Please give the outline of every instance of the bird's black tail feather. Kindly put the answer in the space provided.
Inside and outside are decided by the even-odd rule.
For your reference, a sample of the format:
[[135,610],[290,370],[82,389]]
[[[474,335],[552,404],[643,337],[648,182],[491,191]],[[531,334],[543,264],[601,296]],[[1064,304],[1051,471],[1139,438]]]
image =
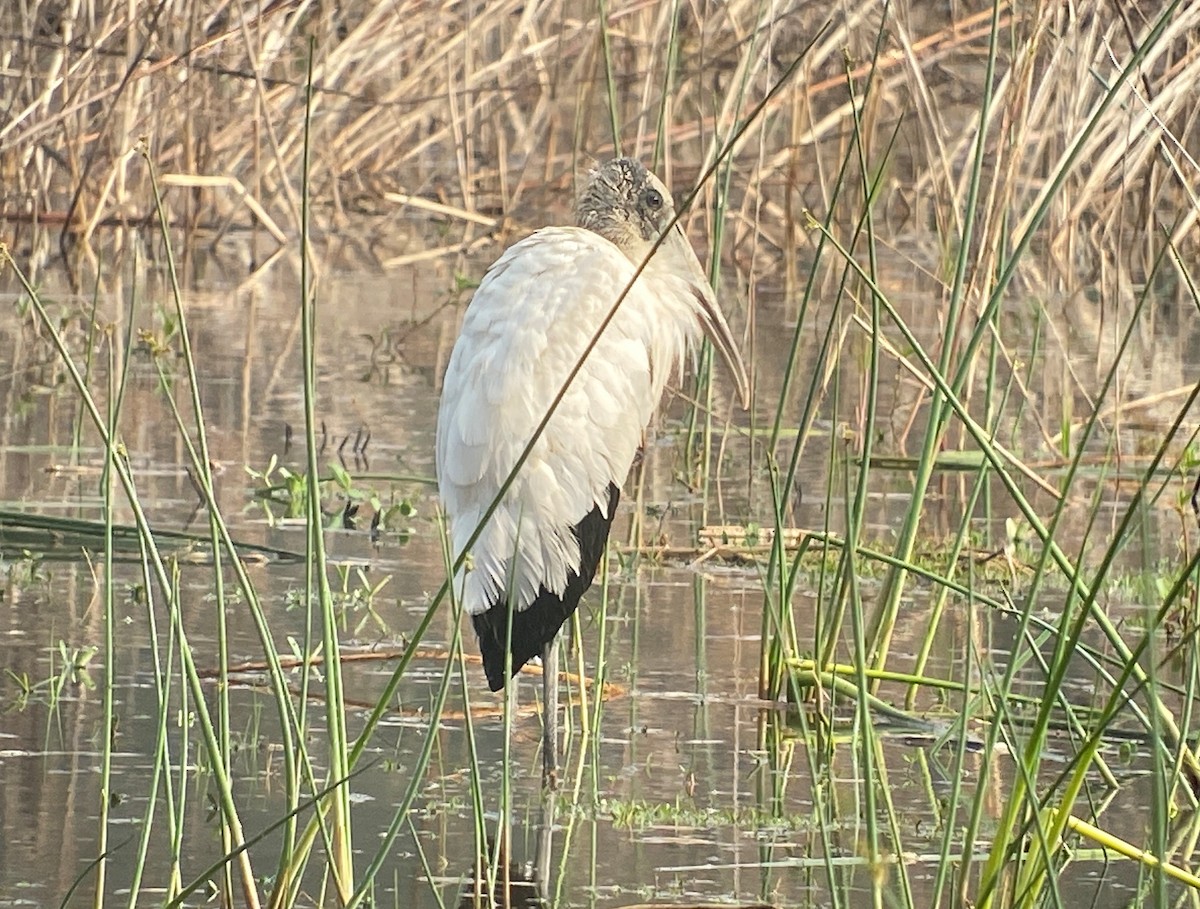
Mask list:
[[[621,491],[614,483],[608,486],[609,500],[607,511],[596,507],[572,529],[580,544],[580,573],[569,572],[566,589],[560,597],[541,587],[535,601],[527,608],[513,613],[511,669],[514,675],[529,660],[541,654],[545,645],[554,639],[565,620],[574,612],[583,594],[591,584],[605,547]],[[485,671],[490,689],[495,692],[506,686],[505,655],[509,609],[506,600],[501,600],[485,612],[473,616],[473,624],[478,635]]]

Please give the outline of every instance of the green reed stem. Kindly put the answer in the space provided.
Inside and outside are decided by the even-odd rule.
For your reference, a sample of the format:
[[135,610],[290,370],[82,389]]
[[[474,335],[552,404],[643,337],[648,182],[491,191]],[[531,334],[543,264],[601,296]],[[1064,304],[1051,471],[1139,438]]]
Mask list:
[[[97,347],[97,337],[99,330],[97,319],[100,297],[102,270],[98,265],[93,287],[91,308],[88,319],[88,335],[83,364],[83,379],[90,385],[92,378],[92,356]],[[82,442],[84,412],[80,410],[76,412],[72,427],[71,453],[72,463],[78,463],[79,453]]]
[[[844,591],[846,583],[855,583],[848,560],[853,557],[853,545],[860,540],[870,488],[870,471],[875,442],[879,376],[880,303],[876,294],[871,293],[871,313],[867,369],[863,380],[866,392],[862,423],[858,433],[860,453],[858,475],[853,494],[853,506],[846,514],[846,537],[853,544],[842,551],[843,564],[839,568],[834,612],[825,623],[825,633],[820,652],[825,661],[834,660],[846,601]],[[868,270],[874,279],[878,273],[878,266],[872,202],[879,191],[884,174],[882,164],[872,179],[861,117],[875,74],[875,67],[883,42],[883,24],[887,22],[886,7],[876,39],[872,60],[862,100],[856,97],[849,61],[845,62],[848,91],[854,124],[852,154],[856,159],[861,182],[863,205],[851,239],[852,249],[862,237],[868,250]],[[888,160],[902,124],[899,119],[881,156],[884,163]],[[852,468],[848,453],[842,465],[847,476]],[[847,263],[843,272],[843,280],[851,273]],[[835,388],[840,394],[840,376],[835,382]]]
[[115,733],[114,712],[116,656],[114,625],[116,619],[114,562],[112,540],[114,516],[114,487],[110,465],[116,455],[112,441],[119,411],[115,381],[116,372],[115,355],[110,342],[107,348],[109,357],[107,398],[108,404],[108,439],[105,450],[105,462],[100,485],[105,527],[103,570],[104,583],[103,606],[103,652],[104,670],[101,693],[102,707],[100,758],[100,782],[96,846],[99,857],[96,866],[96,885],[93,897],[93,909],[102,909],[105,902],[110,798],[112,783],[112,746]]
[[[877,825],[878,813],[876,788],[879,771],[875,763],[876,751],[874,729],[868,705],[868,695],[872,693],[866,672],[867,656],[862,600],[854,558],[854,546],[847,546],[843,551],[846,586],[849,594],[856,688],[855,738],[858,746],[855,751],[857,761],[860,766],[861,791],[864,805],[861,813],[866,829],[866,858],[870,867],[880,865],[881,855]],[[854,528],[853,499],[849,486],[849,470],[842,470],[844,518],[849,528]],[[882,909],[882,896],[878,879],[872,878],[872,896],[875,909]]]
[[[328,780],[345,779],[349,777],[348,743],[337,618],[329,583],[324,536],[324,522],[320,505],[320,472],[317,458],[316,377],[315,355],[316,301],[311,272],[310,224],[313,79],[316,37],[310,37],[307,57],[301,183],[300,254],[300,295],[305,433],[307,452],[307,527],[306,596],[316,595],[320,605],[324,665],[326,733],[328,737]],[[329,860],[339,898],[344,904],[355,891],[350,798],[349,787],[341,787],[330,796],[332,847]]]
[[[135,909],[153,830],[160,784],[165,788],[163,800],[166,806],[168,835],[174,843],[178,821],[175,798],[175,789],[171,773],[170,743],[168,735],[175,646],[174,625],[170,623],[165,649],[160,641],[155,608],[155,599],[150,556],[145,540],[141,540],[141,568],[146,608],[150,658],[152,662],[156,705],[156,726],[151,775],[147,791],[147,801],[142,816],[137,853],[130,889],[129,909]],[[166,664],[162,659],[162,653],[166,653]]]
[[680,0],[671,0],[670,27],[667,44],[667,54],[663,71],[663,78],[656,121],[655,143],[651,159],[651,169],[657,174],[666,157],[669,140],[667,129],[670,101],[674,96],[676,76],[680,53],[679,34]]
[[298,805],[270,824],[231,853],[225,855],[204,870],[165,904],[164,909],[177,909],[187,898],[210,882],[214,875],[218,874],[224,865],[236,861],[241,854],[260,843],[294,822],[297,815],[304,811],[318,807],[323,799],[336,788],[348,785],[352,780],[373,766],[373,761],[366,766],[357,770],[349,780],[334,781],[328,786],[315,792],[311,799]]
[[592,692],[592,712],[589,717],[583,673],[579,671],[581,699],[581,733],[578,751],[581,765],[587,753],[592,753],[592,791],[593,801],[597,800],[600,789],[600,750],[602,721],[605,704],[604,689],[608,674],[608,620],[610,604],[609,556],[606,548],[602,554],[599,571],[600,583],[599,638],[597,645]]
[[[1141,669],[1145,653],[1152,650],[1156,633],[1177,602],[1192,585],[1195,574],[1200,567],[1200,553],[1196,553],[1187,563],[1155,612],[1151,615],[1149,624],[1109,695],[1107,703],[1094,723],[1094,730],[1082,743],[1060,780],[1065,778],[1058,810],[1049,812],[1051,794],[1046,796],[1032,807],[1036,812],[1033,823],[1038,834],[1042,835],[1040,818],[1046,814],[1049,827],[1044,839],[1058,843],[1068,825],[1071,809],[1086,781],[1088,768],[1104,740],[1104,734],[1118,714],[1133,705],[1132,698],[1140,691],[1150,691],[1151,676]],[[1036,896],[1042,883],[1055,884],[1054,875],[1046,876],[1049,865],[1049,855],[1041,855],[1041,865],[1022,869],[1021,882],[1031,896]],[[980,897],[990,902],[1001,880],[996,874],[985,874],[980,881]],[[1002,845],[1007,847],[1009,857],[1019,850],[1019,841],[997,841],[992,848],[993,860]],[[1125,686],[1140,673],[1146,676],[1131,692]],[[1165,740],[1165,736],[1153,735],[1155,720],[1151,719],[1152,741]],[[1170,745],[1170,740],[1161,742],[1163,749]],[[1060,785],[1057,780],[1051,787],[1051,792]],[[1192,631],[1194,638],[1200,631]]]
[[[976,651],[980,649],[975,633],[978,605],[970,599],[965,610],[968,633],[962,649],[964,670],[961,701],[951,733],[956,741],[950,775],[950,790],[944,801],[938,820],[942,832],[937,865],[929,904],[935,907],[943,905],[941,896],[954,865],[951,860],[956,836],[962,836],[962,862],[961,877],[966,881],[970,876],[965,865],[971,861],[976,828],[970,827],[970,821],[978,822],[978,817],[972,817],[964,828],[946,820],[960,817],[964,780],[968,778],[966,761],[967,757],[968,731],[974,718],[978,695],[973,682]],[[987,789],[979,785],[973,807],[978,808],[984,801],[979,794]],[[978,772],[976,778],[987,779],[986,773]],[[1009,671],[1015,673],[1015,668],[1010,664]],[[984,757],[985,766],[991,755]],[[936,804],[939,800],[931,798],[931,803]],[[968,577],[969,584],[974,577]]]
[[[997,745],[1005,731],[1005,724],[999,720],[1005,715],[1004,706],[1009,702],[1018,667],[1018,661],[1010,660],[995,692],[989,688],[987,675],[981,671],[979,694],[988,705],[988,711],[995,719],[989,724],[982,754],[982,764],[977,773],[978,778],[985,779],[992,772],[991,768],[997,754]],[[987,788],[981,786],[976,789],[968,820],[962,835],[961,858],[962,871],[960,875],[959,896],[960,901],[966,897],[966,891],[976,853],[976,843],[985,813],[989,811]],[[1026,600],[1024,608],[1020,614],[1020,638],[1024,637],[1032,616],[1033,600]],[[956,832],[954,825],[947,825],[943,838],[942,855],[949,855]],[[961,776],[965,766],[960,760],[954,767]],[[939,886],[945,877],[939,874]]]
[[[212,487],[212,471],[198,378],[183,299],[170,235],[169,218],[165,211],[156,171],[149,157],[148,150],[143,146],[141,150],[148,166],[160,233],[162,237],[168,277],[178,325],[178,335],[188,379],[198,457],[193,463],[193,467],[203,479],[205,486]],[[217,736],[224,772],[228,777],[231,772],[231,747],[228,672],[228,642],[223,569],[216,516],[208,509],[209,540],[212,550],[215,611],[218,667],[216,709],[218,726]],[[222,883],[222,891],[226,900],[234,900],[232,870],[226,865]],[[227,852],[234,846],[227,825],[222,825],[221,836],[223,851]]]
[[[981,498],[986,497],[990,489],[990,469],[984,462],[977,472],[966,500],[957,532],[946,557],[945,577],[950,579],[954,577],[959,558],[969,539],[977,506]],[[913,671],[915,675],[923,675],[937,639],[937,633],[949,598],[950,588],[944,585],[940,585],[931,608],[930,618],[919,649]],[[999,430],[999,424],[1006,407],[1014,379],[1012,376],[1000,396],[993,395],[993,381],[996,369],[996,344],[992,344],[989,368],[989,376],[986,396],[987,404],[986,425],[990,427],[991,437],[995,438]],[[918,690],[917,686],[911,686],[904,702],[910,710],[914,703]]]
[[[962,224],[937,368],[938,376],[948,375],[952,365],[965,299],[967,267],[973,242],[976,213],[983,168],[988,155],[987,135],[990,120],[1000,35],[1001,0],[995,0],[992,7],[988,53],[964,209],[961,213]],[[911,561],[928,486],[933,474],[934,459],[943,439],[950,410],[945,406],[941,391],[936,389],[931,394],[929,424],[926,430],[915,474],[909,509],[899,531],[894,553],[902,564]],[[873,621],[871,633],[872,664],[878,668],[885,664],[906,578],[906,569],[898,568],[888,574]],[[961,379],[950,386],[956,395],[961,394],[966,373],[960,372]],[[965,353],[960,362],[965,366],[973,362],[974,349]],[[980,320],[980,326],[986,325],[989,317]]]
[[[876,74],[876,67],[885,39],[885,25],[888,20],[889,2],[884,2],[862,100],[856,95],[850,58],[846,54],[843,60],[853,122],[852,151],[856,158],[863,196],[861,227],[867,250],[869,274],[878,281],[878,261],[873,204],[882,184],[885,165],[899,133],[902,120],[897,120],[877,171],[872,179],[862,119],[863,110]],[[861,462],[854,494],[853,507],[847,516],[846,538],[856,544],[860,541],[869,489],[870,467],[875,442],[878,400],[879,370],[880,307],[877,295],[871,292],[871,315],[867,370],[862,380],[866,387],[866,401],[859,433]]]
[[614,63],[608,24],[608,0],[597,0],[598,16],[598,24],[604,68],[607,103],[614,152],[618,157],[621,153],[621,135]]
[[[174,784],[174,799],[170,810],[173,814],[175,822],[170,830],[171,840],[171,859],[169,893],[175,892],[178,888],[182,873],[184,835],[186,830],[187,804],[189,785],[190,763],[185,759],[181,759],[178,768],[178,777]],[[179,740],[178,747],[181,758],[192,753],[191,746],[191,726],[189,722],[189,687],[186,683],[180,686],[180,709],[176,714]],[[168,602],[180,604],[181,575],[178,562],[172,559],[170,564],[171,580]],[[181,672],[186,675],[190,652],[185,652],[188,647],[187,640],[174,628],[170,640],[177,645],[183,658],[180,662]],[[210,764],[218,767],[224,773],[224,763],[210,752],[208,758]],[[166,775],[170,776],[170,768],[166,769]]]
[[[695,384],[695,400],[703,404],[701,413],[693,406],[689,419],[688,446],[689,463],[693,447],[691,443],[697,431],[697,423],[702,419],[703,425],[700,431],[700,460],[696,485],[703,490],[701,520],[705,524],[709,523],[709,488],[713,473],[712,461],[713,445],[714,352],[712,343],[706,339],[702,342]],[[723,162],[718,162],[717,177],[714,181],[714,200],[708,274],[708,280],[715,292],[719,292],[721,285],[721,261],[732,181],[736,163],[731,156],[726,156]],[[735,124],[745,104],[754,71],[754,65],[761,57],[756,51],[759,39],[757,30],[753,35],[746,53],[742,54],[731,113]],[[713,139],[713,149],[722,148],[720,136]]]
[[[813,629],[813,646],[818,658],[827,663],[836,659],[843,632],[843,625],[849,592],[847,586],[849,568],[844,549],[836,566],[829,566],[821,562],[817,586],[817,606]],[[826,482],[823,489],[822,528],[826,535],[831,535],[839,513],[837,484],[839,471],[849,471],[849,458],[844,445],[832,438],[825,459]],[[837,369],[833,374],[829,392],[829,403],[833,413],[840,413],[842,405],[842,371]],[[839,292],[834,318],[838,318],[844,296]],[[853,548],[852,542],[845,548]]]
[[[477,900],[480,896],[480,884],[485,880],[483,860],[487,852],[486,818],[482,782],[482,767],[475,730],[465,656],[465,652],[459,647],[457,661],[462,698],[465,734],[470,768],[468,776],[474,836],[474,878]],[[454,576],[452,547],[446,523],[439,514],[437,521],[445,575],[449,578]],[[461,615],[462,608],[453,583],[448,588],[451,609],[454,615]],[[434,716],[431,720],[430,733],[431,737],[439,719]]]

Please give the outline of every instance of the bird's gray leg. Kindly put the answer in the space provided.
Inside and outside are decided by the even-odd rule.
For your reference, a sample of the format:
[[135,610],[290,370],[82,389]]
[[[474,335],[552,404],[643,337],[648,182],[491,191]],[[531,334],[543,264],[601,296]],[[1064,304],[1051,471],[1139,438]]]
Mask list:
[[535,879],[538,895],[543,901],[550,901],[550,871],[552,863],[553,843],[553,836],[556,808],[556,802],[554,798],[543,799],[535,869]]
[[543,782],[549,790],[557,789],[558,749],[558,736],[557,732],[558,714],[558,649],[556,645],[557,635],[543,646],[542,657],[543,685],[543,763],[544,773]]

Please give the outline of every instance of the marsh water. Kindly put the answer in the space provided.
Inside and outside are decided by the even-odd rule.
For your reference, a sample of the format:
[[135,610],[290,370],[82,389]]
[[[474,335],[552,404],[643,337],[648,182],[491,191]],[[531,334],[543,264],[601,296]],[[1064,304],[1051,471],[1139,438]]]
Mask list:
[[[1195,868],[1200,767],[1185,760],[1196,744],[1198,533],[1190,499],[1197,464],[1196,171],[1200,2],[1059,3],[557,0],[121,3],[24,0],[0,8],[0,907],[160,905],[194,882],[186,905],[239,905],[240,880],[279,906],[340,905],[319,836],[293,891],[276,881],[291,804],[307,826],[343,719],[352,740],[397,678],[348,789],[355,881],[372,881],[361,905],[427,908],[460,905],[492,840],[550,906],[1112,907],[1197,904],[1149,860],[1122,857],[1113,838]],[[569,711],[557,794],[542,792],[537,673],[523,674],[511,711],[487,691],[471,632],[437,596],[446,576],[432,464],[439,383],[473,286],[505,247],[542,224],[569,222],[573,184],[589,165],[619,152],[641,157],[680,199],[699,186],[682,223],[703,262],[719,262],[718,295],[754,374],[751,410],[735,408],[720,364],[712,390],[689,369],[672,384],[623,494],[604,567],[580,609],[563,692],[578,701],[580,674],[609,684]],[[314,449],[347,706],[325,710],[327,666],[296,667],[324,647],[307,562],[303,476]],[[52,336],[56,330],[104,420],[109,411],[152,535],[131,532],[137,513],[121,489],[107,510],[106,450]],[[218,507],[242,558],[215,566],[195,470],[196,388]],[[301,274],[316,288],[315,428],[306,442]],[[794,661],[789,701],[760,698],[760,660],[785,646]],[[859,618],[892,630],[882,678],[867,678]],[[895,552],[909,571],[894,623],[880,611]],[[245,861],[222,839],[236,813],[249,846]],[[938,380],[957,389],[959,409],[933,410]],[[262,668],[268,652],[288,661],[277,693]],[[159,578],[144,570],[147,536],[168,561]],[[786,572],[766,542],[776,527],[789,535]],[[289,792],[296,753],[311,761],[311,779]],[[185,336],[168,276],[168,248],[177,262]],[[920,515],[911,554],[898,543],[907,515]],[[228,748],[209,734],[228,698]],[[243,564],[263,625],[233,576]],[[1052,831],[1065,814],[1095,827]],[[46,318],[13,274],[27,274]],[[943,411],[946,431],[920,460]],[[227,755],[233,794],[220,802]]]
[[[709,555],[696,539],[704,524],[769,524],[770,502],[750,433],[723,430],[768,425],[795,315],[786,294],[762,292],[756,302],[758,414],[732,410],[718,380],[720,480],[703,493],[683,483],[684,399],[673,390],[648,438],[638,492],[631,482],[614,531],[604,591],[598,583],[580,611],[583,666],[592,672],[603,620],[608,678],[617,685],[590,740],[569,733],[553,827],[549,899],[556,905],[610,907],[659,901],[827,905],[831,887],[865,905],[879,873],[886,892],[900,886],[895,866],[874,870],[863,863],[856,749],[844,737],[854,708],[822,699],[805,707],[811,726],[827,718],[834,734],[819,745],[798,731],[795,714],[757,700],[763,584],[761,564]],[[352,518],[335,492],[326,504],[345,652],[375,655],[346,665],[352,735],[393,669],[395,656],[445,577],[431,458],[439,381],[469,290],[501,246],[490,243],[462,261],[437,261],[389,271],[328,267],[318,278],[318,410],[321,464],[343,466],[367,500]],[[102,549],[92,540],[19,536],[10,522],[0,535],[0,906],[58,905],[96,858],[101,713]],[[262,265],[247,238],[182,250],[184,298],[220,503],[238,542],[266,547],[249,568],[281,652],[305,635],[304,565],[283,555],[304,550],[304,530],[283,504],[261,497],[268,464],[304,470],[297,261],[286,254]],[[101,279],[76,292],[53,255],[34,277],[81,363],[92,313],[117,352],[134,328],[120,431],[154,529],[207,535],[207,527],[166,400],[190,412],[181,360],[164,358],[171,384],[164,390],[138,331],[167,336],[172,308],[154,238],[130,232],[101,253]],[[8,277],[0,317],[0,510],[99,521],[102,453],[55,354]],[[466,701],[457,676],[417,804],[375,885],[376,906],[454,905],[476,865],[463,704],[471,704],[491,825],[502,781],[503,727],[478,665],[468,664]],[[153,638],[136,547],[117,551],[116,731],[109,845],[111,895],[125,901],[152,773],[158,714],[153,661],[167,652],[163,617]],[[356,854],[369,858],[407,786],[454,629],[443,608],[369,750],[370,763],[354,780]],[[943,829],[942,800],[951,785],[948,741],[888,732],[881,720],[881,754],[913,898],[919,906],[932,881]],[[274,707],[251,669],[232,686],[235,787],[250,836],[278,821],[281,799]],[[510,740],[514,863],[535,863],[543,814],[535,675],[522,683]],[[169,734],[190,831],[181,845],[184,871],[197,874],[222,855],[209,787],[186,714],[171,715]],[[1013,644],[1014,620],[956,600],[941,627],[930,673],[954,676],[974,641],[1001,667]],[[830,446],[857,404],[825,404],[807,442],[801,487],[812,492],[791,505],[788,520],[796,527],[821,528],[843,503],[827,496]],[[217,664],[212,576],[203,548],[181,540],[166,547],[178,553],[184,620],[199,667]],[[1060,886],[1073,905],[1126,906],[1139,886],[1139,868],[1081,850]],[[1127,555],[1132,582],[1109,606],[1117,618],[1140,616],[1140,571],[1175,556],[1179,512],[1163,507],[1146,510],[1143,545]],[[1149,816],[1136,745],[1117,764],[1123,784],[1103,813],[1113,831],[1139,843]],[[1145,339],[1146,370],[1129,378],[1147,394],[1175,388],[1170,362],[1190,360],[1196,342],[1164,318],[1160,333]],[[869,523],[880,549],[903,512],[910,475],[899,468],[869,502]],[[916,648],[930,617],[932,592],[917,582],[907,592],[893,647],[902,657]],[[226,604],[231,661],[261,661],[261,648],[244,604],[231,595]],[[898,374],[886,390],[893,417],[880,448],[902,454],[905,409],[919,406],[919,391]],[[166,833],[153,839],[137,904],[152,905],[164,890],[173,847]],[[893,289],[920,330],[937,330],[919,286],[900,268]],[[951,474],[930,502],[932,526],[957,524],[964,495]],[[1095,367],[1098,344],[1048,353],[1044,373]],[[104,401],[109,346],[93,341],[90,385]],[[1001,772],[960,782],[992,790],[987,803],[997,810],[1011,781]],[[824,830],[813,807],[814,785],[836,802],[840,824]],[[1010,512],[999,506],[978,525],[998,549]],[[1168,422],[1170,397],[1161,411],[1142,410],[1138,430],[1150,438]],[[816,588],[802,583],[794,599],[801,627],[811,623]],[[1067,690],[1085,706],[1093,696],[1093,677],[1081,666]],[[744,302],[732,287],[722,296],[739,330],[745,323]],[[310,705],[310,750],[323,734],[321,705]],[[1100,520],[1115,520],[1124,504],[1115,486]],[[634,515],[642,518],[642,554],[629,545]],[[1085,319],[1077,312],[1066,321],[1086,341]],[[926,703],[916,709],[953,714],[954,705]],[[270,835],[254,848],[269,857],[277,842]],[[863,577],[868,607],[879,582]],[[388,517],[375,533],[370,516],[379,509]],[[1060,408],[1050,388],[1037,398]]]

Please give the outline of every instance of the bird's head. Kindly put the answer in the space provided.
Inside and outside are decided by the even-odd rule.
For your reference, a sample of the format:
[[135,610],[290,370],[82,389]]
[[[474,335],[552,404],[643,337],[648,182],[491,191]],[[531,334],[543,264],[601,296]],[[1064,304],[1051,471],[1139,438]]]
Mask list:
[[641,260],[674,217],[674,207],[670,193],[657,177],[634,158],[618,158],[607,162],[592,171],[577,204],[577,224],[604,237],[617,246],[636,262]]
[[636,265],[641,265],[660,236],[669,231],[646,267],[663,281],[676,284],[689,301],[702,327],[726,361],[734,377],[743,406],[749,406],[750,388],[746,370],[734,339],[703,269],[679,225],[670,226],[676,215],[671,196],[665,186],[636,159],[618,158],[602,164],[591,172],[577,206],[577,225],[602,236],[614,244]]

